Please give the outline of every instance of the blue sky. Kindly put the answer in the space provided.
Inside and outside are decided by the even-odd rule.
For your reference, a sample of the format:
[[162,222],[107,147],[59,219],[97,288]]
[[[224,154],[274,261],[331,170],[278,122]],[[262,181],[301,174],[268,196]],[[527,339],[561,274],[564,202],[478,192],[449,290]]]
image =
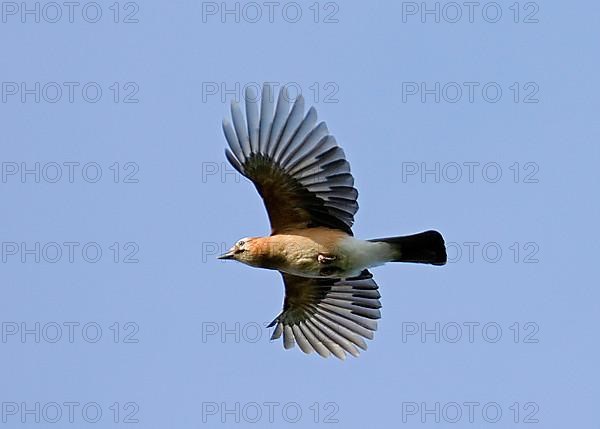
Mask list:
[[[598,166],[597,3],[480,3],[472,9],[447,2],[288,2],[239,4],[214,2],[82,3],[72,9],[34,2],[3,3],[0,20],[2,101],[0,242],[1,256],[0,419],[6,427],[27,427],[90,426],[94,420],[104,427],[245,427],[488,427],[496,421],[506,428],[536,422],[538,427],[595,427],[599,380],[597,334],[599,293],[593,275],[598,249]],[[361,238],[408,234],[434,228],[444,233],[451,262],[443,267],[392,264],[373,270],[382,294],[382,320],[367,352],[343,362],[283,349],[263,326],[279,313],[284,295],[279,274],[215,259],[215,254],[244,236],[268,234],[267,215],[251,183],[234,175],[225,160],[221,121],[245,86],[269,81],[301,91],[347,153],[360,195],[354,231]]]

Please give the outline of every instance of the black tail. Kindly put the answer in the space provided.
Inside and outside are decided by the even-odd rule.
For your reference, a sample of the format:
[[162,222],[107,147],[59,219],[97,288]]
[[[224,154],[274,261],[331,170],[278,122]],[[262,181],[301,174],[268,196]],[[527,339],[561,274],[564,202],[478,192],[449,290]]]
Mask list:
[[402,262],[423,263],[437,265],[444,265],[447,261],[446,251],[442,235],[436,231],[428,231],[408,236],[394,237],[368,240],[372,242],[384,242],[389,244],[393,247],[397,254],[391,262]]

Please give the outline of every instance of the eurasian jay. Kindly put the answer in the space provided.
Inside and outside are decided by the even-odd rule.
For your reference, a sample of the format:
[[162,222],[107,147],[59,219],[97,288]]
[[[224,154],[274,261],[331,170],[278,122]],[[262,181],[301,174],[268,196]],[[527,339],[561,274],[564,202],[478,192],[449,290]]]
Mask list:
[[447,259],[444,241],[439,231],[429,231],[407,236],[365,240],[354,238],[351,230],[358,207],[354,180],[344,153],[323,122],[317,123],[317,112],[312,106],[304,116],[304,99],[300,94],[292,104],[285,88],[281,88],[276,105],[272,86],[264,84],[262,92],[259,115],[258,96],[247,87],[245,95],[246,118],[237,102],[232,102],[231,109],[233,123],[223,120],[223,130],[230,149],[224,151],[228,160],[238,172],[252,181],[263,199],[272,228],[270,236],[243,238],[219,258],[235,260],[254,267],[277,270],[281,273],[285,287],[283,310],[268,327],[275,327],[271,340],[282,336],[285,349],[292,348],[296,342],[304,353],[316,352],[323,357],[334,356],[344,360],[347,353],[358,357],[359,349],[367,350],[365,338],[372,339],[380,314],[380,296],[377,285],[368,269],[389,262],[407,262],[443,265]]

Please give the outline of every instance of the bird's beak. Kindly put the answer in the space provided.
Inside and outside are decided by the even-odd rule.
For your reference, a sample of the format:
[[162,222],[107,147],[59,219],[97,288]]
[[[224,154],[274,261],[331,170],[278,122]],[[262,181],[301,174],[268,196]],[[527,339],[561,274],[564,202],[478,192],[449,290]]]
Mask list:
[[225,260],[234,258],[234,250],[233,248],[231,249],[225,253],[219,256],[218,255],[218,259]]

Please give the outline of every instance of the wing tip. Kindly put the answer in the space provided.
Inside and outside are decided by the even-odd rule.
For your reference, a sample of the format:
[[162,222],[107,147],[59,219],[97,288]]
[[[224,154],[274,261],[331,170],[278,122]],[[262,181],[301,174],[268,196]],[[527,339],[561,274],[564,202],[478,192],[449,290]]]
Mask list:
[[258,100],[258,93],[254,91],[254,86],[250,85],[247,85],[245,89],[244,96],[246,103],[256,103]]

